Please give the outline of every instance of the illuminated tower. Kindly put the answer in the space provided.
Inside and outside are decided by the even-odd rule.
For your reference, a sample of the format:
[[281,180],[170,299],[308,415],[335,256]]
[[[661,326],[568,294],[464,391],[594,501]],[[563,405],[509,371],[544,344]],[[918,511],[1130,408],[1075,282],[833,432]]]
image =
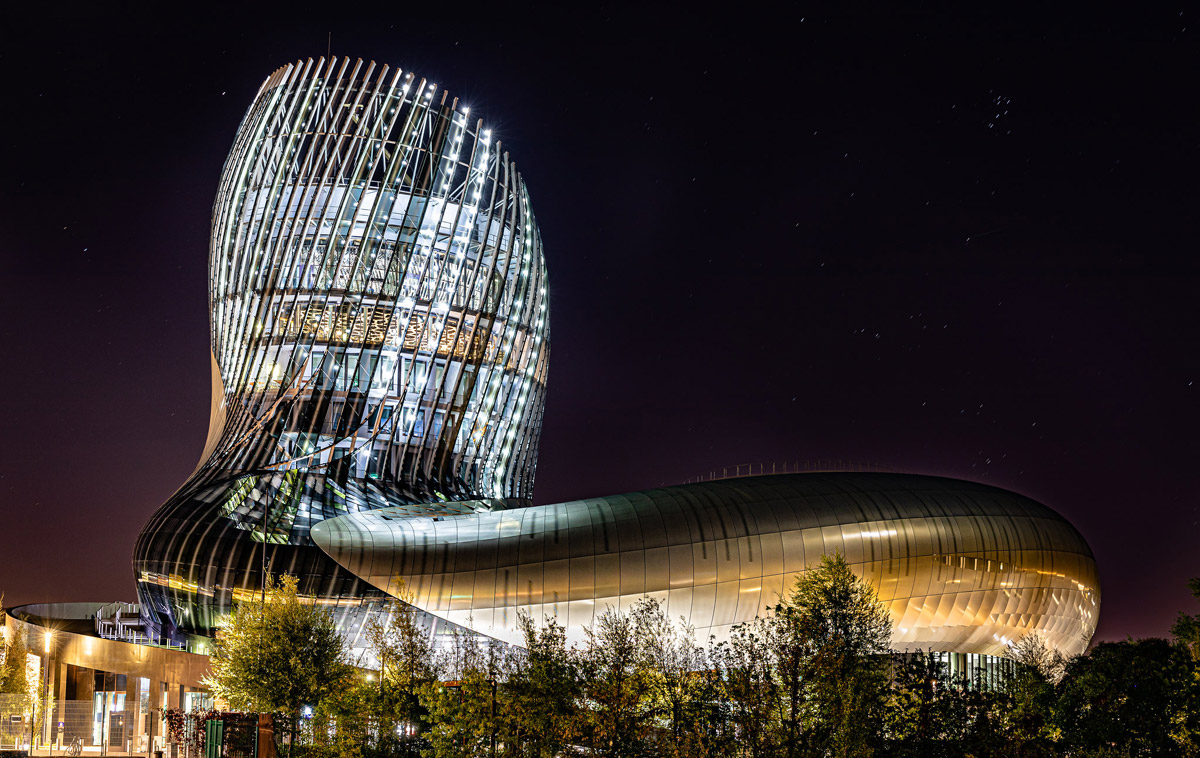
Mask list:
[[242,121],[222,173],[213,212],[209,271],[213,396],[209,435],[197,470],[153,516],[138,539],[134,561],[143,614],[165,634],[208,633],[237,596],[259,588],[262,567],[299,576],[301,592],[338,609],[343,629],[351,633],[364,604],[384,595],[344,570],[311,543],[309,528],[323,519],[395,505],[411,514],[460,513],[530,504],[545,393],[549,340],[546,279],[541,240],[522,178],[489,130],[437,85],[387,66],[324,59],[285,66],[266,79]]

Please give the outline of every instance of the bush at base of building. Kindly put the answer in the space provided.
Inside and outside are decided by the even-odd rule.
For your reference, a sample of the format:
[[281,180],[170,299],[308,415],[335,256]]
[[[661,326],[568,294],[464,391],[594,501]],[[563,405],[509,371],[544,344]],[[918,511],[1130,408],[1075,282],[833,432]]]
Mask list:
[[337,632],[332,615],[325,609],[298,596],[296,577],[285,575],[269,580],[261,596],[243,600],[221,625],[210,655],[211,674],[208,683],[216,697],[237,709],[253,712],[278,714],[276,724],[286,727],[287,751],[289,755],[302,737],[300,727],[303,718],[320,708],[325,700],[351,686],[353,669],[347,662],[346,642]]

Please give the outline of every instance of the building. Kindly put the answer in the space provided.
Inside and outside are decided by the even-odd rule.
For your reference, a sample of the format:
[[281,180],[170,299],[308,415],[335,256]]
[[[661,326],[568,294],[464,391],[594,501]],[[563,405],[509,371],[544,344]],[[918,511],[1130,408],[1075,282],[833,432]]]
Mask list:
[[[295,574],[300,592],[334,612],[341,632],[355,645],[365,619],[403,589],[433,634],[458,628],[514,643],[517,612],[556,617],[576,638],[598,613],[653,596],[707,637],[767,611],[822,554],[839,550],[877,589],[892,614],[894,647],[942,651],[964,671],[1036,631],[1066,654],[1084,651],[1096,627],[1100,593],[1094,559],[1080,534],[1053,511],[1025,497],[984,485],[925,476],[858,472],[792,473],[712,481],[553,505],[531,506],[549,358],[549,312],[542,242],[521,174],[487,127],[434,82],[372,63],[320,59],[284,66],[264,81],[237,131],[214,201],[209,276],[213,392],[208,438],[199,465],[174,495],[151,516],[133,549],[138,602],[15,608],[5,632],[30,638],[46,688],[83,716],[64,736],[144,752],[162,743],[150,715],[157,707],[204,703],[205,650],[218,624],[240,599],[255,596],[268,574]],[[53,740],[54,714],[37,728]]]
[[[213,209],[209,274],[213,390],[209,433],[200,464],[174,495],[150,517],[133,550],[139,603],[79,603],[13,608],[4,631],[30,640],[34,675],[62,706],[34,729],[41,742],[82,738],[84,746],[144,753],[163,742],[150,714],[162,706],[187,708],[204,702],[205,651],[217,624],[238,599],[260,588],[266,572],[296,574],[301,592],[330,608],[351,641],[387,594],[343,569],[311,542],[310,525],[339,515],[386,507],[416,516],[530,505],[544,400],[549,344],[546,280],[540,235],[521,175],[488,129],[444,90],[410,72],[351,60],[320,60],[287,65],[267,77],[243,118],[224,168]],[[438,617],[427,616],[431,632],[448,627]]]
[[1011,642],[1035,632],[1068,656],[1084,652],[1096,627],[1099,598],[1096,564],[1085,541],[1064,518],[1029,498],[982,484],[935,477],[891,473],[839,472],[765,475],[696,483],[560,504],[432,518],[407,516],[396,508],[345,515],[313,526],[313,540],[348,570],[393,595],[405,594],[416,607],[488,636],[519,644],[518,612],[557,619],[576,642],[604,609],[627,609],[644,596],[660,600],[671,618],[686,617],[700,640],[726,638],[733,626],[763,614],[788,594],[798,576],[824,554],[842,553],[854,571],[874,585],[893,620],[892,648],[1000,657]]
[[56,751],[68,748],[77,739],[88,752],[146,754],[164,746],[163,726],[156,716],[159,708],[181,708],[187,710],[211,706],[212,700],[203,681],[209,670],[207,655],[146,638],[141,629],[136,604],[79,602],[29,605],[11,609],[0,631],[7,642],[21,635],[29,646],[27,673],[39,696],[50,695],[55,706],[31,724],[23,720],[21,708],[0,694],[0,750],[29,744],[31,736],[42,751],[51,744]]
[[521,175],[489,130],[436,84],[396,69],[347,60],[296,62],[268,76],[244,117],[224,167],[214,206],[210,253],[210,288],[213,395],[209,437],[197,470],[146,524],[133,554],[139,598],[148,633],[177,642],[200,645],[241,595],[261,587],[263,572],[296,574],[300,591],[329,605],[346,635],[355,636],[364,617],[386,596],[328,558],[309,538],[310,526],[338,515],[395,507],[411,515],[461,513],[502,498],[504,508],[530,504],[550,348],[546,279],[540,236]]

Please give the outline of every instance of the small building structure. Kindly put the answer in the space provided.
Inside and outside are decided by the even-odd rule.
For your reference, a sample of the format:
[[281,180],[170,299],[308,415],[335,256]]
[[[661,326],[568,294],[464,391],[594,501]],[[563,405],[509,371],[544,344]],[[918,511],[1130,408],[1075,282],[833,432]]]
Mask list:
[[133,603],[79,603],[29,604],[10,609],[2,629],[6,641],[23,637],[28,650],[30,680],[36,682],[39,702],[49,701],[50,709],[39,707],[32,725],[15,704],[0,699],[0,749],[32,747],[34,754],[45,755],[69,750],[76,742],[83,754],[153,756],[153,751],[166,749],[160,713],[162,708],[190,710],[211,706],[212,700],[204,681],[210,669],[205,649],[192,650],[148,637],[141,630],[139,608]]

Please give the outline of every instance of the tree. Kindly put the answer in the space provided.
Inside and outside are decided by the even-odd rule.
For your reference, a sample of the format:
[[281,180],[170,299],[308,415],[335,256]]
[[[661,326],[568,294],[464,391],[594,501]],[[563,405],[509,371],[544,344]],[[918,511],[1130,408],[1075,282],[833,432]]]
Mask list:
[[210,654],[211,673],[207,681],[215,696],[225,701],[234,709],[285,714],[289,725],[289,755],[295,742],[302,710],[306,707],[316,708],[330,695],[347,685],[352,670],[345,660],[345,644],[335,627],[331,613],[298,597],[296,577],[286,576],[269,579],[265,591],[265,602],[257,597],[240,602],[220,626]]
[[[363,626],[368,648],[379,667],[377,672],[363,671],[325,701],[315,712],[313,742],[343,758],[354,756],[417,756],[429,747],[425,739],[426,713],[419,696],[423,687],[438,679],[437,661],[428,629],[421,622],[418,610],[406,601],[394,600],[388,602],[381,614],[372,615]],[[335,722],[335,729],[319,729],[319,725],[330,720]]]
[[[1200,615],[1190,615],[1181,611],[1175,623],[1172,627],[1171,632],[1176,641],[1185,646],[1194,660],[1200,662]],[[1194,598],[1200,601],[1200,577],[1189,579],[1188,586]]]
[[26,718],[29,726],[29,736],[32,741],[38,706],[36,695],[36,682],[31,682],[27,674],[27,665],[28,651],[25,634],[19,630],[9,642],[4,652],[3,664],[0,668],[0,695],[6,696],[0,699],[5,707],[3,717],[20,714]]
[[948,736],[947,690],[950,685],[945,664],[932,652],[919,652],[914,654],[894,654],[892,663],[893,685],[888,693],[884,733],[891,749],[890,754],[897,756],[938,756],[940,746]]
[[382,737],[386,737],[377,726],[378,720],[374,714],[378,706],[375,699],[376,691],[367,681],[351,683],[326,697],[314,711],[308,722],[308,744],[305,752],[306,758],[319,758],[325,756],[340,758],[369,758],[388,754],[378,748]]
[[[915,654],[894,654],[892,664],[892,679],[887,698],[883,753],[896,758],[935,758],[941,756],[1019,756],[1029,758],[1059,754],[1049,737],[1041,729],[1049,704],[1039,701],[1047,710],[1041,713],[1025,710],[1007,690],[987,687],[980,674],[973,682],[961,676],[951,676],[946,665],[937,653],[920,652]],[[1027,721],[1031,714],[1041,717],[1030,725]]]
[[565,629],[553,618],[547,619],[539,629],[528,614],[519,615],[519,624],[524,637],[525,649],[512,657],[508,671],[508,679],[502,691],[502,704],[506,717],[501,723],[506,744],[512,747],[507,754],[540,758],[551,758],[563,753],[577,735],[581,712],[579,704],[580,690],[577,668],[566,646]]
[[1018,747],[1022,755],[1054,755],[1054,742],[1060,734],[1051,718],[1056,695],[1055,686],[1063,677],[1068,661],[1057,648],[1051,647],[1039,633],[1031,633],[1017,640],[1010,648],[1008,656],[1016,664],[1013,673],[1002,682],[1000,691],[1007,699],[1003,720],[1006,738],[1010,744]]
[[1186,649],[1162,639],[1145,639],[1136,641],[1099,643],[1088,655],[1076,658],[1069,663],[1059,689],[1056,717],[1062,732],[1062,744],[1072,754],[1098,754],[1103,751],[1132,758],[1139,756],[1182,756],[1190,753],[1196,726],[1196,715],[1190,690],[1193,678],[1191,658]]
[[5,654],[3,665],[0,669],[0,693],[16,696],[22,712],[28,713],[33,703],[34,684],[29,681],[26,668],[27,664],[28,649],[24,633],[17,633],[8,645]]
[[[1192,615],[1180,612],[1178,619],[1172,627],[1171,633],[1177,645],[1186,650],[1191,657],[1192,667],[1192,682],[1189,693],[1188,722],[1178,730],[1180,744],[1186,745],[1192,755],[1200,755],[1200,614]],[[1193,578],[1188,581],[1188,586],[1194,598],[1200,601],[1200,578]]]
[[7,637],[5,633],[7,613],[4,604],[4,595],[0,592],[0,693],[5,693],[4,685],[7,675],[7,669],[6,665],[7,659]]
[[651,674],[645,668],[645,658],[640,648],[639,631],[634,617],[609,608],[586,631],[586,644],[580,652],[580,663],[583,674],[587,719],[585,739],[594,755],[635,758],[649,753],[648,732],[653,725],[650,698],[652,689]]
[[1008,657],[1026,670],[1031,670],[1048,682],[1056,684],[1061,680],[1065,672],[1068,660],[1058,649],[1050,646],[1040,634],[1035,632],[1026,635],[1018,640],[1010,647]]
[[431,682],[420,689],[419,696],[429,728],[424,736],[431,747],[430,755],[440,758],[469,758],[497,755],[504,706],[498,702],[498,686],[507,669],[507,661],[498,647],[484,643],[472,633],[456,633],[445,670],[452,683]]
[[842,555],[823,556],[820,566],[801,575],[788,599],[776,607],[770,626],[769,644],[773,648],[783,701],[782,718],[785,755],[870,756],[881,719],[889,678],[887,653],[891,630],[890,618],[871,585],[854,575]]
[[423,726],[425,712],[419,701],[419,689],[438,678],[434,651],[429,631],[422,625],[416,608],[407,602],[393,600],[387,605],[384,622],[373,617],[367,624],[366,631],[369,646],[380,664],[377,686],[370,688],[369,711],[375,720],[377,749],[391,754],[416,755],[424,744],[419,734]]
[[712,679],[704,675],[708,666],[703,650],[694,642],[694,629],[682,617],[678,627],[672,624],[659,601],[643,597],[630,611],[635,629],[641,668],[646,672],[649,684],[649,705],[653,719],[660,727],[650,733],[651,751],[656,756],[702,756],[715,746],[710,737],[709,722],[712,699]]
[[713,668],[721,673],[717,694],[722,710],[712,719],[719,725],[713,731],[715,753],[726,752],[731,755],[744,755],[753,758],[764,758],[777,755],[781,732],[779,725],[780,688],[777,680],[772,650],[768,644],[769,632],[767,620],[761,618],[734,627],[728,640],[711,646],[709,657]]

